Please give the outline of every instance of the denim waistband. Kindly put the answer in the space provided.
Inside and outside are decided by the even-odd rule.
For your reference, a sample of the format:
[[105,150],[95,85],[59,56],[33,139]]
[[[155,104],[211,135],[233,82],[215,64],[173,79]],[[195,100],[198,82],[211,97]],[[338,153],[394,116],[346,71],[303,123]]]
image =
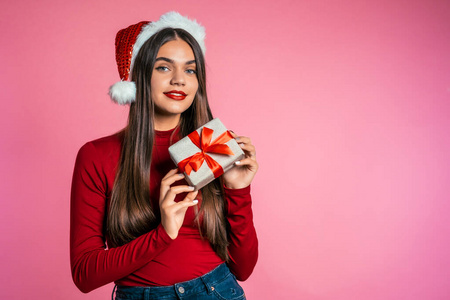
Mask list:
[[[173,298],[179,298],[190,297],[194,295],[205,291],[209,294],[214,291],[214,286],[216,283],[221,281],[226,277],[231,275],[230,271],[226,264],[224,263],[208,273],[202,276],[188,281],[177,283],[171,286],[141,287],[120,286],[116,286],[117,288],[116,293],[117,297],[124,299],[152,299],[155,297],[159,297],[156,299]],[[114,297],[114,290],[113,295]]]

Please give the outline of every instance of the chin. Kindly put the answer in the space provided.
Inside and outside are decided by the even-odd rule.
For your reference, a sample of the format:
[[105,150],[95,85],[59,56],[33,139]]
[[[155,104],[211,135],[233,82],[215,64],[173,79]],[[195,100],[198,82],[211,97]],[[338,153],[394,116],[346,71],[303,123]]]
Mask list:
[[176,103],[170,107],[168,108],[168,112],[181,114],[182,113],[186,111],[192,104],[192,102],[187,103],[187,102],[183,103]]
[[171,108],[167,108],[159,111],[161,112],[161,113],[165,115],[179,115],[186,111],[189,107],[169,107]]
[[178,115],[186,111],[193,103],[193,99],[185,99],[181,101],[170,100],[168,101],[155,101],[155,112],[158,112],[164,115]]

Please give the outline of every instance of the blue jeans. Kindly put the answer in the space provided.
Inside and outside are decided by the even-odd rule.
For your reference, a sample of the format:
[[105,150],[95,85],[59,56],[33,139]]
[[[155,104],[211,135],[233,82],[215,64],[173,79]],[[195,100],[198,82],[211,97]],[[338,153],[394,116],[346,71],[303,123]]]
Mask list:
[[139,287],[117,286],[116,296],[115,300],[139,300],[137,299],[148,300],[158,299],[171,300],[179,299],[188,300],[192,299],[203,300],[211,299],[234,300],[241,300],[246,299],[243,289],[237,282],[235,277],[230,271],[225,263],[220,265],[210,272],[202,276],[192,280],[179,283],[171,286],[149,287]]

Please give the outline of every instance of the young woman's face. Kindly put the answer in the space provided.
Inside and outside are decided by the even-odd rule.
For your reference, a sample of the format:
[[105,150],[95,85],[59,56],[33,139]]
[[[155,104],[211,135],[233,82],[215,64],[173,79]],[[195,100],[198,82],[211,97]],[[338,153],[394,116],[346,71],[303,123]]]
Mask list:
[[152,74],[151,83],[151,96],[155,106],[155,114],[158,116],[174,116],[179,115],[189,108],[193,101],[198,88],[198,82],[196,72],[195,56],[190,46],[183,40],[177,39],[166,43],[159,49]]

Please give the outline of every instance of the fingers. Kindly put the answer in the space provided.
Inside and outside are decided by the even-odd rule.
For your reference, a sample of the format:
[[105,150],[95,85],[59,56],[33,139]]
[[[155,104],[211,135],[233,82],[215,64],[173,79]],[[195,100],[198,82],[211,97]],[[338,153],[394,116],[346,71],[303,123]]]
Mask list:
[[164,176],[162,180],[161,185],[167,185],[169,186],[175,182],[179,180],[184,178],[184,174],[182,173],[178,173],[178,169],[172,169]]
[[[167,215],[179,214],[183,214],[183,218],[184,218],[184,214],[186,211],[188,207],[194,206],[198,204],[198,200],[194,198],[196,198],[198,194],[198,191],[192,191],[194,192],[189,192],[185,198],[181,201],[179,202],[163,201],[160,206],[161,207],[161,211]],[[166,196],[165,200],[166,199],[170,199]]]
[[182,173],[176,173],[179,171],[176,169],[172,169],[174,170],[169,171],[163,179],[162,178],[161,185],[161,194],[165,194],[165,193],[170,186],[171,185],[175,182],[184,178],[184,174]]
[[241,136],[237,136],[235,139],[238,143],[251,144],[251,139],[249,137]]
[[255,160],[256,158],[256,151],[255,147],[252,143],[250,138],[249,137],[241,136],[236,136],[235,139],[238,143],[242,150],[245,152],[246,156],[246,157],[250,157]]
[[162,180],[164,180],[171,176],[172,176],[177,173],[178,169],[171,169],[163,178]]
[[246,156],[251,158],[256,159],[256,151],[255,147],[251,144],[247,144],[239,143],[239,145],[244,152],[245,152]]
[[179,194],[185,192],[192,192],[194,189],[195,188],[190,186],[184,185],[180,185],[182,186],[176,186],[170,187],[167,193],[166,192],[166,197],[174,197]]
[[163,206],[165,202],[173,202],[175,199],[176,195],[186,192],[192,192],[194,191],[194,187],[189,186],[185,185],[179,185],[181,186],[176,186],[170,187],[170,186],[166,189],[164,189],[165,193],[163,194],[163,188],[161,188],[160,202],[160,206]]
[[167,173],[164,177],[161,182],[160,193],[160,201],[162,200],[169,190],[171,185],[175,182],[184,178],[184,174],[180,173],[178,173],[178,169],[173,169]]
[[251,139],[248,137],[243,136],[239,136],[231,130],[229,130],[230,133],[236,141],[237,142],[240,144],[248,145],[252,145],[254,147],[251,142]]
[[188,207],[195,206],[198,202],[198,200],[196,200],[197,194],[198,196],[198,191],[194,191],[194,192],[187,193],[189,194],[183,199],[183,201],[178,202],[177,205],[181,207]]
[[255,159],[251,157],[248,157],[234,163],[238,166],[244,166],[248,167],[249,170],[256,172],[258,169],[259,165]]
[[193,191],[188,193],[186,197],[181,201],[177,203],[172,201],[165,201],[160,205],[161,211],[161,223],[168,235],[174,240],[178,235],[178,233],[184,221],[185,215],[188,208],[197,204],[198,200],[194,199],[198,196],[198,191]]

